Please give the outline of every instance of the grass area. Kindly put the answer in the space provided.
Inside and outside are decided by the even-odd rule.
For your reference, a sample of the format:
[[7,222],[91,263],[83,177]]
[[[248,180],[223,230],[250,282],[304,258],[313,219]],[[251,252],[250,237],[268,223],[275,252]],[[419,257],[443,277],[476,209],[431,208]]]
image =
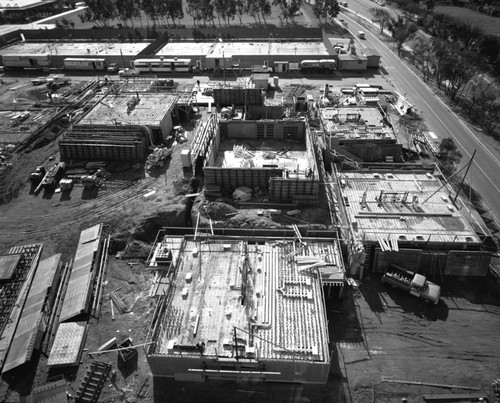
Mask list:
[[434,10],[437,13],[446,15],[457,19],[461,21],[478,27],[486,34],[500,36],[500,18],[492,17],[470,9],[451,6],[436,6]]

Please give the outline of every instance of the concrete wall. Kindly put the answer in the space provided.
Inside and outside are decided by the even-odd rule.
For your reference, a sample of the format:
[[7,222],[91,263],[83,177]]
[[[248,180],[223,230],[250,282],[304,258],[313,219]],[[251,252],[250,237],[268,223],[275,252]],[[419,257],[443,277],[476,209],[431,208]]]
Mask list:
[[[325,384],[327,382],[330,369],[330,362],[302,361],[288,361],[259,359],[259,361],[244,359],[238,361],[225,359],[219,361],[215,357],[178,355],[148,355],[147,359],[153,376],[164,377],[174,377],[178,380],[205,381],[212,379],[223,379],[235,381],[295,382],[300,383]],[[188,371],[192,369],[204,370],[200,372]],[[250,370],[257,373],[251,375]]]
[[282,169],[268,168],[233,168],[211,167],[206,166],[204,170],[205,174],[205,183],[208,185],[220,185],[222,189],[229,190],[231,191],[241,186],[246,186],[251,188],[258,187],[268,189],[270,184],[270,178],[275,177],[280,177],[284,174]]
[[[221,132],[225,134],[229,138],[272,138],[276,139],[285,138],[293,138],[299,140],[304,139],[305,133],[305,122],[301,121],[258,120],[257,120],[255,121],[221,121]],[[293,137],[290,133],[294,133]]]

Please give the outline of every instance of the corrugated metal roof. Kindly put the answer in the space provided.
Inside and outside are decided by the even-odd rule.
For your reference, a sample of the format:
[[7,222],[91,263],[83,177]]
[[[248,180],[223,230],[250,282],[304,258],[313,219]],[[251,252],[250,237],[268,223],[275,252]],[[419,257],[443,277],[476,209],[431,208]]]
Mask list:
[[38,266],[24,307],[11,345],[3,369],[4,372],[12,369],[30,360],[34,349],[37,335],[44,312],[43,313],[44,304],[47,294],[52,284],[60,262],[61,254],[57,254],[40,262]]
[[[69,282],[61,311],[60,318],[61,322],[68,320],[86,311],[90,296],[92,282],[94,273],[93,266],[95,255],[99,248],[100,238],[102,227],[102,223],[87,229],[81,232],[80,238],[73,265]],[[98,233],[98,237],[90,241],[87,240],[91,238]],[[84,239],[88,242],[83,243]]]

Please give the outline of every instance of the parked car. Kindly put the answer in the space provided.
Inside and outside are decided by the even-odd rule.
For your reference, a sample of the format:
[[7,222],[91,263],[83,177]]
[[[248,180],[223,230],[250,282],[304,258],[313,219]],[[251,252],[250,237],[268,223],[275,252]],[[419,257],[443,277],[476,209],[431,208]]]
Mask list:
[[119,71],[119,67],[117,63],[111,63],[108,67],[107,71],[109,72],[107,73],[115,73]]
[[48,83],[47,82],[47,78],[45,77],[38,77],[36,78],[31,80],[31,83],[36,86],[40,85]]
[[118,73],[120,77],[135,77],[139,76],[139,71],[135,69],[130,68],[126,68],[125,69],[121,69]]

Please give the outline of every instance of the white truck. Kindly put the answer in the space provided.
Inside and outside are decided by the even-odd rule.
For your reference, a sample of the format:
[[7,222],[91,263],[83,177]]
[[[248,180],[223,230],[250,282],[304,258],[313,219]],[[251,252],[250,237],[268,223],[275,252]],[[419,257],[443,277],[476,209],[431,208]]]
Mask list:
[[426,277],[420,274],[409,271],[392,263],[386,273],[382,276],[381,281],[390,285],[396,288],[400,288],[413,295],[426,301],[436,304],[439,302],[440,296],[440,286],[437,285],[427,280]]
[[120,69],[118,73],[120,77],[136,77],[140,74],[138,70],[131,68],[126,68],[124,69]]

